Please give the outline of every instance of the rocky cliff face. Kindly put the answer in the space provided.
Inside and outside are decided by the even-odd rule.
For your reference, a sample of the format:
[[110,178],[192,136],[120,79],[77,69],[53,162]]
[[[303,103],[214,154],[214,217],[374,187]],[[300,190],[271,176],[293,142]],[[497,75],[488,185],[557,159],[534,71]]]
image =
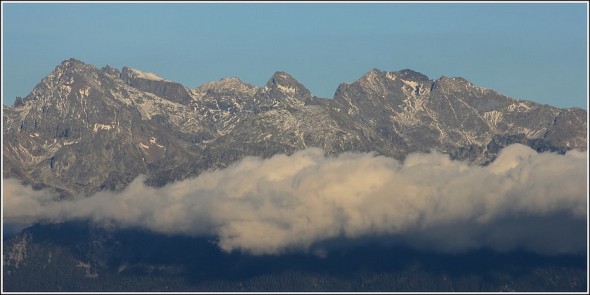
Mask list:
[[128,67],[124,67],[121,72],[120,77],[124,82],[133,87],[156,95],[167,100],[185,105],[191,102],[192,100],[189,90],[182,86],[181,84],[166,80],[152,73],[145,73]]
[[190,89],[155,75],[126,67],[119,71],[108,66],[100,69],[71,58],[63,62],[36,86],[29,95],[11,107],[3,106],[4,133],[3,158],[5,167],[3,177],[15,177],[38,186],[49,186],[61,191],[64,197],[79,197],[103,190],[120,190],[139,174],[147,174],[149,183],[159,185],[198,174],[204,170],[224,167],[246,156],[271,156],[278,153],[289,153],[310,147],[321,147],[328,155],[347,151],[372,151],[402,160],[409,152],[435,150],[450,154],[454,158],[472,161],[476,164],[488,164],[502,146],[517,142],[526,144],[538,150],[564,152],[570,149],[587,149],[587,111],[579,108],[562,109],[507,97],[494,91],[475,86],[463,78],[442,77],[434,80],[411,70],[388,72],[373,69],[353,83],[340,85],[333,99],[322,99],[315,97],[288,73],[276,72],[264,87],[258,88],[234,78],[227,78]]

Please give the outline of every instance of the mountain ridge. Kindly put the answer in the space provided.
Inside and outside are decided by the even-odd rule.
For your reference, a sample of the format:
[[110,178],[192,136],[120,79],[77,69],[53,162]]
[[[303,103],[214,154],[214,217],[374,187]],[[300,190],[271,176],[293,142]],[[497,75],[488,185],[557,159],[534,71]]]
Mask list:
[[154,74],[125,67],[120,71],[107,66],[100,69],[73,58],[62,62],[35,87],[28,96],[15,102],[12,107],[3,106],[4,136],[3,159],[8,168],[4,172],[4,177],[16,177],[36,185],[52,187],[70,196],[81,194],[88,195],[104,189],[120,190],[139,174],[146,174],[151,184],[158,185],[198,174],[202,171],[224,167],[247,156],[269,157],[278,153],[288,154],[310,147],[320,147],[328,154],[337,154],[345,151],[374,152],[401,160],[411,152],[437,150],[456,158],[483,165],[493,160],[496,149],[487,149],[499,142],[506,144],[518,142],[544,150],[562,153],[570,149],[586,149],[586,111],[579,108],[561,109],[524,100],[516,100],[489,89],[481,88],[460,77],[430,80],[427,76],[409,69],[391,72],[372,69],[355,81],[340,84],[332,99],[318,98],[287,72],[276,71],[264,86],[259,88],[233,77],[206,83],[192,89]]
[[[55,223],[32,213],[33,224],[21,230],[23,224],[4,225],[4,291],[346,291],[477,291],[580,291],[587,287],[586,253],[561,251],[585,241],[585,220],[563,211],[536,212],[560,203],[543,196],[558,174],[569,181],[548,197],[564,195],[565,208],[584,203],[582,196],[571,204],[574,192],[583,191],[580,156],[537,155],[524,146],[515,146],[530,157],[570,158],[565,167],[579,167],[559,174],[554,162],[527,162],[533,171],[520,166],[498,179],[477,172],[495,168],[513,158],[496,159],[507,146],[519,143],[539,152],[562,154],[574,149],[587,150],[587,111],[579,108],[562,109],[525,100],[516,100],[458,77],[433,79],[409,69],[391,72],[372,69],[354,81],[340,84],[332,99],[318,98],[288,73],[276,71],[262,88],[231,77],[189,88],[154,74],[130,68],[96,67],[71,58],[58,65],[23,99],[17,99],[11,107],[3,105],[3,178],[11,201],[35,212],[25,195],[32,192],[61,198],[55,202],[74,213],[101,206],[101,200],[111,204],[93,214],[97,219],[67,218]],[[230,207],[227,215],[250,230],[258,219],[248,217],[250,208],[272,227],[253,230],[255,242],[266,240],[259,234],[270,228],[270,236],[293,236],[294,247],[274,255],[250,255],[247,248],[222,248],[222,238],[232,238],[231,226],[222,213],[220,226],[206,218],[202,208]],[[230,202],[207,207],[209,202],[224,200],[225,193],[217,194],[207,187],[215,182],[205,176],[201,193],[181,191],[204,172],[231,174],[220,178],[217,185],[233,192],[243,178],[259,190],[247,190]],[[293,169],[293,161],[281,161],[310,151],[335,169],[311,171],[309,178],[298,176],[275,181],[269,179]],[[313,222],[323,223],[334,233],[299,250],[301,236],[282,229],[297,228],[300,219],[305,230],[295,232],[313,236]],[[372,164],[346,177],[338,177],[334,170],[354,170],[356,161],[343,166],[329,164],[343,153],[343,162],[370,152]],[[380,180],[389,185],[372,185],[366,180],[380,173],[375,160],[397,173],[394,162],[411,168],[408,174]],[[433,226],[409,225],[405,231],[388,231],[413,222],[378,224],[405,213],[419,221],[435,215]],[[260,182],[242,176],[260,173],[234,168],[259,161],[265,163],[282,160],[266,167]],[[109,220],[108,208],[120,208],[123,220],[138,214],[144,219],[128,226]],[[434,170],[442,168],[443,174],[422,174],[423,165],[412,165],[417,152],[440,152],[422,156]],[[557,249],[557,255],[528,253],[525,246],[545,245],[546,240]],[[159,232],[145,225],[161,218],[181,221],[168,224],[172,232]],[[447,155],[445,166],[455,160],[468,163],[451,163],[462,174],[479,176],[465,181],[437,163]],[[537,182],[548,185],[532,190],[536,173],[538,168],[556,169]],[[196,226],[212,227],[212,232],[186,236],[173,230],[186,227],[191,234]],[[476,245],[474,249],[450,254],[438,251],[456,244]],[[291,223],[287,217],[297,203],[304,212]],[[451,214],[453,200],[472,217]],[[298,190],[289,191],[291,185],[310,191],[310,207]],[[502,198],[510,209],[516,203],[515,213],[500,214]],[[418,194],[414,186],[434,183],[424,194]],[[379,194],[372,198],[363,197],[362,185]],[[464,200],[473,200],[476,208],[491,207],[490,211],[469,208]],[[139,184],[143,189],[138,194],[148,199],[129,197]],[[489,182],[474,192],[464,187]],[[504,191],[503,185],[514,181],[515,190]],[[325,189],[313,185],[314,181],[331,184]],[[335,223],[323,220],[334,211]],[[386,230],[364,233],[363,227]],[[421,181],[415,182],[402,176],[413,175]],[[465,193],[466,199],[446,198]],[[433,182],[449,183],[450,190]],[[314,208],[325,208],[314,218]],[[123,202],[108,202],[110,195]],[[249,197],[269,193],[270,198]],[[67,207],[88,201],[90,205]],[[523,198],[529,192],[538,198]],[[407,201],[412,210],[402,209]],[[288,188],[281,198],[281,188]]]
[[[201,88],[206,88],[206,86],[223,81],[238,81],[242,84],[258,89],[264,87],[259,87],[243,81],[238,77],[223,77],[216,81],[209,81],[193,88],[185,86],[180,83],[165,79],[155,73],[139,70],[130,66],[123,66],[120,70],[106,65],[99,71],[106,72],[111,72],[111,74],[120,76],[124,80],[128,80],[134,78],[176,83],[181,85],[187,89],[194,90]],[[399,76],[400,79],[417,82],[425,82],[429,81],[434,82],[442,80],[457,80],[475,86],[471,82],[462,77],[451,77],[443,75],[436,79],[431,79],[427,76],[421,73],[408,68],[393,72],[383,71],[377,68],[372,68],[358,79],[368,76],[374,76],[373,72]],[[82,70],[75,67],[90,67],[99,69],[92,65],[75,58],[71,58],[63,61],[59,64],[56,67],[48,76],[50,76],[56,72],[61,72],[71,67],[76,71]],[[286,75],[291,79],[300,84],[293,76],[286,72],[278,70],[268,80],[267,85],[278,76],[282,75]],[[569,107],[568,109],[576,108],[583,109],[579,107]],[[350,84],[356,81],[349,83],[344,82],[340,84]],[[483,89],[493,91],[487,88],[477,87]],[[25,98],[30,97],[29,93]],[[24,98],[19,97],[21,101]],[[333,97],[324,99],[333,99]],[[517,100],[523,101],[522,98]],[[306,90],[305,86],[301,84]],[[14,102],[12,106],[16,104]]]

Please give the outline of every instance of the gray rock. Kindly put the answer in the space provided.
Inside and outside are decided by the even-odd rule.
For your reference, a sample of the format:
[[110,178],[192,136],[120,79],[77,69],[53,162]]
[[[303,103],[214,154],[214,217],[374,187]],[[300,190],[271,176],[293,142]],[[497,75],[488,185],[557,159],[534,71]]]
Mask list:
[[3,156],[5,167],[3,177],[14,177],[37,186],[52,187],[66,197],[83,197],[101,190],[121,190],[140,174],[147,174],[149,184],[159,186],[169,182],[197,175],[203,171],[226,166],[247,156],[269,157],[278,153],[290,153],[310,147],[320,147],[328,154],[336,154],[346,151],[373,152],[402,160],[410,152],[436,150],[449,154],[453,158],[484,165],[493,160],[500,148],[516,142],[528,145],[539,151],[564,152],[571,149],[587,150],[586,109],[562,109],[507,97],[492,90],[477,87],[464,79],[444,77],[434,80],[409,69],[393,72],[373,69],[354,82],[340,84],[333,99],[318,99],[288,73],[276,72],[262,89],[233,78],[226,78],[191,89],[153,74],[124,67],[121,72],[107,66],[100,69],[71,58],[59,65],[33,89],[30,94],[11,107],[3,106],[4,135]]

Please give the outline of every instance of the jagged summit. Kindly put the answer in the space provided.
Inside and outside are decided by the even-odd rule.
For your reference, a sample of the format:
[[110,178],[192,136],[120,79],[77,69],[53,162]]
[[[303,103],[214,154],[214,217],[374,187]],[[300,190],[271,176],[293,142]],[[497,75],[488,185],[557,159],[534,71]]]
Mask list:
[[292,76],[286,72],[282,71],[276,71],[271,77],[269,80],[269,82],[275,83],[287,82],[293,81],[296,82],[298,81]]
[[39,102],[47,103],[59,101],[63,102],[71,99],[75,100],[79,97],[75,95],[83,95],[87,90],[97,86],[99,77],[99,70],[94,66],[73,58],[71,58],[61,62],[55,69],[40,81],[26,97],[15,101],[14,106],[21,107],[30,104],[35,104]]
[[109,65],[104,66],[106,67],[101,68],[101,72],[108,76],[112,78],[116,78],[120,77],[121,73],[118,69],[110,67]]
[[312,97],[311,92],[304,86],[288,73],[281,71],[276,71],[271,77],[268,81],[265,86],[262,90],[262,92],[280,98],[289,97],[305,99]]
[[70,74],[85,72],[93,72],[98,70],[94,65],[88,64],[74,58],[70,58],[61,62],[48,76],[49,77],[54,76],[59,78],[64,74]]
[[276,71],[267,82],[266,86],[271,87],[277,85],[281,85],[285,86],[288,85],[297,84],[301,85],[299,83],[294,77],[287,73],[282,71]]
[[375,79],[375,78],[383,75],[384,73],[384,72],[376,68],[373,68],[358,79],[359,80],[371,80]]
[[243,83],[239,78],[235,77],[224,77],[217,81],[218,82],[222,84],[230,84]]
[[69,68],[73,68],[77,66],[83,66],[87,64],[82,61],[74,58],[70,58],[61,62],[57,67],[58,68],[63,68],[61,69]]
[[430,81],[428,76],[410,69],[405,69],[398,71],[390,72],[386,71],[382,71],[376,68],[373,68],[361,77],[359,80],[369,80],[380,79],[384,78],[392,80],[398,78],[408,81],[419,82],[426,82]]
[[84,70],[92,69],[96,69],[96,67],[90,64],[87,64],[80,60],[74,58],[70,58],[70,59],[63,60],[61,63],[57,65],[54,69],[48,76],[54,75],[58,75],[62,73],[73,72],[78,72]]
[[427,82],[430,80],[429,77],[421,73],[414,71],[410,69],[404,69],[393,73],[395,74],[402,79],[407,81],[422,82]]
[[255,86],[244,82],[236,77],[224,77],[219,80],[205,83],[194,89],[198,93],[203,93],[216,94],[236,92],[236,93],[253,95],[259,89]]

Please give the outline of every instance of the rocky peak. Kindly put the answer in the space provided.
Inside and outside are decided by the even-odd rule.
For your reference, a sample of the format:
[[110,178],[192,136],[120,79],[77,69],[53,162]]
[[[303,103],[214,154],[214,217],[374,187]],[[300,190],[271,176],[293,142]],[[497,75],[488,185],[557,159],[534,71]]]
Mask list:
[[294,78],[286,72],[276,71],[268,81],[265,86],[262,90],[262,92],[271,96],[271,97],[282,98],[289,97],[303,99],[311,98],[312,96],[310,92],[306,87],[301,84]]
[[428,77],[421,73],[414,71],[410,69],[406,69],[394,72],[381,71],[381,70],[374,68],[357,80],[363,82],[367,82],[371,83],[381,81],[401,79],[407,81],[420,82],[424,83],[430,81]]
[[238,78],[234,77],[226,77],[228,78],[223,78],[217,81],[209,82],[202,85],[196,88],[195,91],[199,93],[215,94],[230,93],[236,93],[239,95],[251,95],[255,94],[258,89],[257,87],[247,83],[245,83]]
[[121,74],[119,70],[115,68],[110,67],[109,65],[104,66],[106,67],[101,68],[101,72],[106,75],[112,78],[119,78]]
[[58,78],[64,75],[71,76],[76,73],[81,74],[96,74],[97,70],[95,66],[88,64],[73,58],[69,58],[71,59],[65,60],[54,69],[47,77],[56,77]]
[[97,68],[92,65],[86,64],[78,60],[72,58],[65,60],[60,64],[36,86],[28,96],[18,103],[21,105],[27,105],[30,101],[45,100],[50,100],[67,99],[72,92],[85,91],[96,87],[101,84],[98,80],[99,72]]
[[384,72],[383,72],[376,68],[374,68],[362,76],[359,80],[360,81],[371,81],[383,76]]
[[[382,97],[386,95],[394,89],[401,89],[405,82],[398,76],[398,72],[393,72],[381,71],[375,68],[374,68],[362,76],[356,81],[351,84],[340,85],[339,89],[337,90],[337,94],[345,91],[363,91],[367,93],[371,93],[371,96],[376,97]],[[348,89],[351,87],[356,90]]]
[[88,83],[92,83],[94,81],[98,78],[98,69],[94,66],[72,58],[62,62],[62,63],[55,68],[53,72],[49,74],[47,78],[53,79],[55,83],[56,82],[67,80],[76,79],[79,83],[83,80]]
[[400,78],[407,81],[422,82],[428,82],[429,80],[428,76],[425,75],[421,73],[414,71],[410,69],[403,69],[403,70],[395,72],[393,73],[396,75]]
[[56,67],[56,69],[67,70],[73,70],[80,69],[88,65],[81,61],[73,58],[72,58],[65,60]]
[[230,87],[238,85],[245,84],[239,78],[235,77],[225,77],[223,78],[222,78],[218,81],[216,81],[216,84],[222,87]]

